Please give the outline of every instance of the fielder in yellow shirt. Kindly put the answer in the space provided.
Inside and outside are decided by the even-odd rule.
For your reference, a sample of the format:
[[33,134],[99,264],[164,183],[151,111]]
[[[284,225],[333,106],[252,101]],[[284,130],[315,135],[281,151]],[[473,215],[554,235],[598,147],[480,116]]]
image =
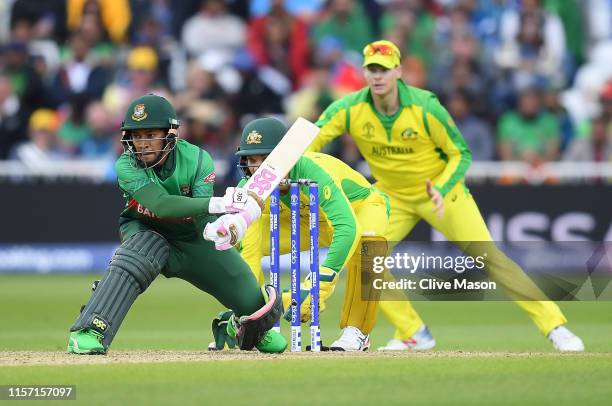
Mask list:
[[[464,181],[465,174],[471,162],[471,153],[455,123],[433,93],[406,85],[401,79],[400,52],[392,42],[382,40],[367,45],[364,49],[364,75],[368,86],[334,102],[324,111],[317,123],[322,130],[310,149],[316,152],[333,139],[345,133],[350,134],[369,165],[376,181],[375,187],[388,195],[391,203],[391,217],[386,237],[389,242],[400,242],[422,218],[466,253],[486,249],[489,253],[487,271],[532,319],[542,333],[550,339],[556,349],[563,351],[583,351],[583,342],[565,327],[566,319],[556,304],[549,301],[536,300],[538,290],[520,268],[496,247],[476,204]],[[413,349],[415,342],[414,337],[426,326],[407,300],[399,302],[381,302],[380,307],[397,329],[395,336],[384,349]]]

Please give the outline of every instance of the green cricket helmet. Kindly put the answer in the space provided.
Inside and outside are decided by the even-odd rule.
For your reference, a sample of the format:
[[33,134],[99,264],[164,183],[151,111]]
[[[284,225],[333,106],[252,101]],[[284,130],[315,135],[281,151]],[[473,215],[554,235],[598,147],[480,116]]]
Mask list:
[[[176,147],[176,140],[179,136],[178,129],[180,124],[177,118],[176,112],[168,100],[161,96],[152,94],[148,94],[137,98],[131,102],[127,110],[121,127],[122,133],[122,137],[121,141],[125,151],[132,155],[140,166],[150,168],[155,166]],[[163,139],[164,143],[162,149],[158,150],[150,151],[159,153],[151,165],[144,162],[140,159],[141,152],[137,151],[134,147],[132,139],[132,131],[139,129],[160,129],[165,130],[165,136],[162,138],[153,138],[150,140]]]
[[272,117],[266,117],[250,121],[243,129],[239,146],[235,154],[241,157],[238,166],[246,177],[250,176],[247,163],[247,156],[254,155],[268,155],[276,146],[281,140],[287,131],[286,125],[281,121]]

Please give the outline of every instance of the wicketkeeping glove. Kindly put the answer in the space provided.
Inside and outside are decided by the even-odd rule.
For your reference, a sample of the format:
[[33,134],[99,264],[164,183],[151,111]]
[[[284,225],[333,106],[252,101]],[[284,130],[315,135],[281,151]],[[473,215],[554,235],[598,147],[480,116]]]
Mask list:
[[[319,311],[322,312],[326,309],[326,300],[330,297],[334,290],[339,277],[337,273],[331,269],[326,267],[321,267],[319,271]],[[300,309],[300,319],[302,323],[310,321],[311,315],[310,309],[311,297],[310,293],[311,285],[311,273],[305,279],[305,281],[301,284],[300,291],[301,304]],[[287,321],[291,321],[291,291],[284,291],[282,295],[283,305],[285,312],[283,316]]]
[[226,214],[220,217],[215,221],[206,225],[203,234],[204,239],[214,242],[216,250],[226,250],[231,248],[244,238],[248,225],[246,220],[242,214],[238,213],[239,214]]

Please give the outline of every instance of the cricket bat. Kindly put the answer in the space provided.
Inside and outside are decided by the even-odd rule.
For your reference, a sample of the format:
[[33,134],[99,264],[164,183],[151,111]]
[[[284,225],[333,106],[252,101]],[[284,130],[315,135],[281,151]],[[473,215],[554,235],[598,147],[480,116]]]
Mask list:
[[246,183],[243,188],[253,192],[263,200],[265,200],[279,184],[297,162],[319,133],[319,129],[316,125],[299,116],[294,123],[276,146]]

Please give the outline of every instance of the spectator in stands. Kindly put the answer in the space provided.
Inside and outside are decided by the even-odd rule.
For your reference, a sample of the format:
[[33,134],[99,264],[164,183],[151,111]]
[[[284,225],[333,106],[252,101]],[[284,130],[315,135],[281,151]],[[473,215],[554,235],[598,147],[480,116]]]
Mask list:
[[408,55],[419,58],[427,68],[431,66],[434,41],[434,34],[435,22],[434,18],[429,11],[425,9],[423,0],[392,0],[386,7],[381,20],[381,27],[384,37],[397,44],[403,55]]
[[[289,14],[299,17],[309,22],[315,20],[318,13],[324,5],[325,0],[283,0],[282,4]],[[252,18],[262,17],[270,12],[276,0],[249,0],[249,12]]]
[[58,139],[60,143],[60,147],[70,156],[76,156],[78,152],[80,144],[86,140],[90,134],[89,124],[86,120],[85,113],[89,100],[87,95],[81,93],[72,95],[70,100],[70,104],[67,110],[67,116],[61,124],[58,130]]
[[546,12],[540,5],[540,0],[522,0],[520,11],[509,10],[502,16],[501,31],[502,44],[496,55],[497,65],[509,73],[515,88],[521,88],[527,86],[552,84],[556,86],[565,85],[566,80],[563,62],[566,55],[565,36],[562,24],[558,16]]
[[438,16],[436,23],[436,41],[439,46],[450,43],[450,39],[457,34],[463,35],[468,33],[476,38],[485,57],[486,62],[491,60],[494,53],[498,47],[500,41],[499,34],[501,21],[503,13],[507,10],[510,5],[504,0],[451,0],[444,3],[450,3],[450,10]]
[[427,87],[428,79],[428,72],[422,60],[418,57],[406,56],[402,62],[402,77],[406,83],[410,86],[417,87],[423,89]]
[[60,54],[58,45],[51,37],[52,24],[48,18],[41,18],[37,23],[26,18],[21,19],[13,19],[11,34],[14,41],[27,44],[28,53],[35,59],[34,64],[35,69],[44,81],[50,80],[50,76],[56,72],[60,63]]
[[43,106],[46,104],[43,80],[39,73],[33,68],[28,53],[26,44],[19,42],[11,42],[3,48],[0,60],[0,67],[4,65],[4,70],[11,81],[12,89],[19,98],[20,104],[26,111],[28,115],[35,109]]
[[583,0],[581,3],[585,19],[584,24],[584,34],[588,39],[588,44],[594,44],[612,39],[612,24],[609,22],[612,21],[612,3],[608,0]]
[[602,90],[600,95],[601,113],[608,121],[610,123],[612,119],[612,77],[604,86]]
[[184,83],[178,84],[179,80],[172,75],[173,62],[179,69],[185,66],[186,55],[182,49],[170,34],[170,22],[171,18],[168,1],[166,0],[158,0],[148,4],[146,14],[140,17],[134,27],[133,40],[134,44],[149,46],[155,50],[159,58],[159,71],[160,79],[166,87],[174,89],[181,88]]
[[258,115],[256,116],[271,114],[284,114],[283,99],[289,92],[291,88],[289,81],[285,84],[281,83],[283,78],[281,75],[275,75],[264,69],[257,69],[254,60],[248,51],[244,50],[237,53],[234,65],[240,74],[242,83],[237,94],[232,95],[230,103],[234,112],[239,120],[247,114]]
[[334,37],[329,36],[322,39],[318,46],[313,49],[314,52],[313,57],[316,65],[329,67],[330,75],[330,90],[334,98],[340,97],[346,94],[360,89],[366,85],[361,64],[361,57],[357,60],[351,57],[351,52],[346,52],[341,41]]
[[70,31],[75,32],[81,27],[82,19],[89,15],[93,15],[99,18],[102,23],[105,33],[112,42],[119,44],[124,42],[127,38],[127,32],[131,19],[131,10],[129,0],[67,0],[67,24]]
[[[174,6],[177,0],[130,0],[131,8],[139,11],[133,15],[130,30],[130,34],[131,42],[139,44],[151,44],[149,40],[150,36],[168,38],[172,38],[172,27]],[[155,33],[150,32],[155,30]]]
[[612,121],[603,114],[591,120],[590,133],[589,137],[581,137],[573,141],[564,155],[563,159],[567,161],[581,161],[604,162],[612,163]]
[[301,116],[315,122],[323,111],[334,99],[331,93],[330,87],[331,83],[330,71],[328,67],[324,65],[318,65],[313,68],[305,78],[302,87],[288,98],[287,105],[287,117],[289,122],[293,122],[297,117]]
[[196,145],[205,146],[207,151],[215,158],[225,157],[230,151],[235,153],[235,141],[230,139],[230,134],[233,127],[227,109],[222,104],[211,101],[198,101],[189,106],[189,107],[183,115],[186,119],[184,134],[185,139]]
[[[66,0],[11,0],[7,1],[3,1],[8,9],[10,6],[10,26],[13,28],[18,21],[28,21],[34,32],[34,38],[48,38],[60,42],[64,41],[66,37]],[[9,24],[5,25],[8,29]]]
[[572,87],[564,91],[562,97],[562,103],[567,109],[571,117],[577,128],[577,131],[583,135],[581,128],[587,126],[591,119],[599,115],[601,110],[601,103],[600,96],[608,81],[612,81],[612,69],[610,69],[610,61],[612,61],[612,38],[607,41],[602,41],[594,45],[590,51],[588,61],[577,70]]
[[5,2],[5,7],[0,6],[0,44],[7,43],[11,37],[10,29],[11,25],[10,23],[12,14],[12,7],[9,2]]
[[19,145],[14,148],[11,154],[11,159],[15,159],[20,161],[29,167],[42,170],[46,166],[58,159],[67,157],[58,146],[56,134],[59,120],[56,112],[49,109],[39,109],[33,112],[29,120],[28,141]]
[[430,87],[440,98],[446,98],[457,92],[464,92],[468,94],[472,103],[471,110],[475,113],[484,117],[492,114],[491,110],[491,83],[493,73],[488,69],[487,64],[481,61],[479,51],[479,45],[474,36],[467,32],[454,34],[450,41],[448,51],[440,53],[438,64],[430,80]]
[[187,20],[183,26],[182,35],[182,43],[191,56],[197,56],[208,50],[215,49],[232,53],[245,44],[245,23],[239,18],[229,13],[223,0],[203,0],[199,12]]
[[493,161],[495,152],[495,143],[492,130],[488,123],[472,113],[471,108],[472,103],[469,95],[464,91],[456,91],[450,95],[446,103],[452,117],[464,138],[470,148],[473,161]]
[[26,132],[27,124],[27,118],[21,105],[18,97],[13,90],[11,80],[6,74],[0,73],[0,159],[5,159],[13,146],[18,143],[25,141],[27,138]]
[[176,94],[174,105],[178,112],[183,112],[192,104],[200,100],[225,100],[227,96],[216,80],[215,73],[215,66],[221,67],[217,63],[211,60],[212,55],[208,53],[193,61],[188,65],[187,74],[187,85],[184,90]]
[[284,0],[273,0],[269,13],[261,17],[252,18],[249,22],[247,37],[247,46],[258,67],[267,65],[282,73],[292,81],[294,89],[297,89],[308,69],[309,55],[308,33],[306,24],[300,19],[289,14],[283,6]]
[[85,158],[108,158],[110,159],[115,157],[115,144],[119,142],[120,136],[119,128],[111,120],[111,118],[103,104],[99,101],[94,101],[87,106],[86,113],[86,120],[88,127],[89,133],[86,138],[82,141],[79,147],[79,155]]
[[114,118],[120,117],[130,101],[137,97],[150,93],[154,93],[166,97],[170,97],[167,89],[158,80],[158,57],[154,49],[146,46],[139,46],[132,49],[129,54],[127,60],[127,72],[123,71],[118,72],[117,78],[114,83],[107,86],[102,99],[105,106]]
[[[567,46],[566,56],[571,60],[567,61],[571,64],[568,68],[575,69],[575,64],[580,64],[584,61],[585,39],[587,32],[586,28],[588,24],[584,24],[583,20],[587,20],[581,9],[588,1],[580,0],[544,0],[543,7],[552,14],[558,16],[561,22],[565,36],[565,43]],[[603,0],[608,2],[608,7],[611,5],[609,1]],[[601,10],[606,7],[604,4]]]
[[106,70],[98,65],[90,53],[90,45],[83,36],[78,31],[72,34],[70,41],[70,49],[67,53],[67,58],[62,64],[59,70],[53,80],[50,90],[49,98],[54,106],[58,107],[68,103],[76,95],[83,94],[90,98],[100,98],[102,95],[108,82],[108,74]]
[[574,137],[574,126],[567,111],[560,101],[560,91],[558,88],[550,87],[544,90],[543,103],[547,111],[551,113],[556,119],[559,126],[560,142],[559,151],[563,153]]
[[581,127],[574,139],[567,149],[563,159],[573,161],[581,161],[612,162],[612,79],[604,87],[600,95],[600,102],[601,106],[599,115],[587,122],[589,124],[581,123]]
[[360,54],[364,45],[372,40],[372,30],[370,24],[363,11],[361,4],[352,0],[331,0],[328,4],[322,18],[314,23],[311,31],[313,42],[316,47],[325,37],[333,37],[340,41],[346,51],[351,51]]
[[[477,38],[466,22],[468,17],[463,7],[456,7],[449,16],[461,16],[453,18],[449,17],[447,22],[449,26],[443,36],[439,32],[436,41],[436,47],[435,51],[436,55],[435,64],[444,66],[452,64],[454,60],[467,61],[478,60],[484,62],[481,52],[481,45]],[[444,20],[442,18],[437,21],[441,25],[440,20]]]
[[557,159],[559,152],[559,126],[554,116],[550,113],[541,108],[542,100],[541,92],[535,88],[526,88],[519,95],[518,111],[508,111],[501,118],[498,125],[499,155],[502,161],[523,161],[535,166],[547,161],[552,161]]
[[88,45],[90,49],[89,56],[94,63],[105,68],[113,68],[115,63],[120,46],[110,41],[105,34],[103,26],[101,21],[99,15],[90,13],[83,16],[79,29],[77,30],[80,35]]

